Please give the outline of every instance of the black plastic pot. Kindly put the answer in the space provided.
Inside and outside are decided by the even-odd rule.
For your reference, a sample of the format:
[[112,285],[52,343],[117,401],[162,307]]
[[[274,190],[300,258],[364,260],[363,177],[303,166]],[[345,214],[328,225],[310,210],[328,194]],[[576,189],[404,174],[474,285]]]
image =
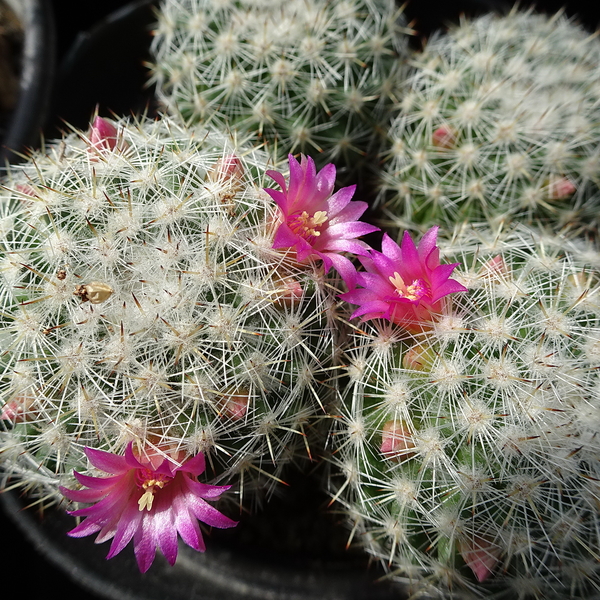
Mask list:
[[41,134],[48,112],[55,71],[55,33],[52,12],[47,0],[4,0],[20,22],[23,30],[22,43],[14,48],[18,54],[15,62],[19,79],[19,88],[16,104],[6,119],[6,124],[0,144],[0,166],[6,162],[18,162],[21,158],[18,153],[24,153],[28,148],[39,145]]
[[92,25],[85,29],[89,15],[78,0],[77,5],[69,0],[53,0],[57,26],[64,39],[58,41],[60,53],[51,111],[45,133],[48,139],[59,137],[66,124],[84,130],[88,127],[93,113],[97,111],[101,116],[137,114],[143,111],[153,112],[154,92],[147,86],[148,70],[144,63],[150,59],[151,27],[155,20],[152,0],[117,1],[111,0],[103,8],[120,6],[108,14],[100,15]]
[[[91,539],[71,539],[65,533],[75,526],[75,519],[59,508],[51,508],[41,515],[33,509],[22,510],[28,501],[11,492],[0,496],[0,502],[20,533],[44,557],[85,589],[91,597],[115,600],[278,600],[402,600],[407,597],[401,587],[388,581],[377,582],[384,574],[377,564],[369,565],[369,558],[358,549],[345,550],[347,531],[339,522],[340,516],[327,507],[328,501],[311,476],[296,475],[291,482],[292,494],[272,500],[262,513],[241,518],[238,527],[230,530],[216,530],[205,535],[207,550],[203,555],[180,543],[177,563],[171,568],[159,552],[152,567],[146,574],[139,574],[131,544],[112,560],[104,560],[110,544],[94,545]],[[54,592],[66,593],[64,583],[59,587],[51,586]],[[27,572],[29,565],[23,565],[22,571]],[[88,598],[78,593],[79,600]]]

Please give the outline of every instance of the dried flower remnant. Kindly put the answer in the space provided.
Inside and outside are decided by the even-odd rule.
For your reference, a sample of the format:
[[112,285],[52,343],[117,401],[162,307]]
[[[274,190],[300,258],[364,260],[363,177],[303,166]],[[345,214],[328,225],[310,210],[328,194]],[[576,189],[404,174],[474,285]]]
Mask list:
[[274,237],[273,248],[280,249],[289,248],[295,250],[297,261],[302,264],[313,258],[322,258],[326,273],[332,266],[341,274],[350,289],[355,286],[356,271],[350,260],[339,253],[347,252],[366,257],[368,253],[366,244],[356,239],[361,236],[379,230],[374,226],[358,220],[367,208],[367,203],[358,201],[351,201],[356,186],[343,187],[333,194],[336,172],[336,167],[330,163],[317,172],[313,159],[302,155],[299,163],[293,156],[289,154],[289,187],[282,173],[270,170],[266,173],[280,185],[281,191],[268,188],[264,189],[277,204],[281,212],[281,220]]
[[352,318],[360,316],[363,321],[378,318],[386,319],[401,326],[410,332],[418,332],[428,327],[442,309],[442,298],[452,293],[468,291],[466,287],[449,277],[458,264],[440,264],[439,249],[436,244],[438,227],[431,227],[416,247],[409,233],[405,232],[400,247],[385,233],[382,242],[382,253],[371,249],[369,257],[358,256],[366,271],[357,273],[357,285],[363,286],[340,296],[343,300],[361,306],[352,314]]
[[80,297],[82,302],[86,302],[88,301],[92,304],[98,304],[107,301],[113,293],[112,287],[107,284],[100,282],[92,282],[88,284],[77,285],[73,294]]
[[177,539],[178,533],[187,545],[202,553],[206,549],[199,526],[198,521],[220,528],[230,528],[238,524],[208,504],[205,500],[215,500],[231,486],[216,486],[200,483],[196,478],[205,471],[205,457],[201,453],[179,463],[178,459],[170,459],[156,453],[149,458],[135,456],[131,441],[126,448],[124,456],[86,447],[85,453],[92,466],[111,475],[107,477],[94,477],[75,472],[76,479],[89,489],[72,490],[61,487],[60,491],[68,500],[93,504],[69,513],[87,518],[67,534],[73,537],[83,537],[99,532],[95,543],[100,543],[113,538],[107,559],[114,557],[133,539],[135,555],[141,572],[146,572],[152,564],[158,547],[172,566],[177,558]]

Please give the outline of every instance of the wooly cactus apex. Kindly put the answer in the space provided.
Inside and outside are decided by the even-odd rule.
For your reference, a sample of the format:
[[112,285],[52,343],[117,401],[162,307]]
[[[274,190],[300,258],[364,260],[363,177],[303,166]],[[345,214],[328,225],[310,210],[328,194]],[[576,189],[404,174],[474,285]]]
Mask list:
[[412,68],[402,91],[397,114],[389,131],[388,148],[382,155],[384,165],[380,177],[378,202],[387,217],[401,227],[437,224],[450,226],[462,220],[502,218],[506,215],[574,227],[596,225],[600,198],[598,190],[600,167],[600,40],[560,13],[551,17],[515,8],[506,17],[490,14],[471,20],[465,19],[446,34],[438,34],[429,41],[422,53],[413,56]]
[[269,165],[265,155],[242,147],[212,130],[182,128],[169,119],[108,122],[98,117],[88,133],[74,132],[36,153],[24,164],[10,168],[0,194],[0,395],[1,401],[0,456],[5,482],[16,480],[47,504],[60,499],[59,484],[68,489],[78,487],[72,472],[91,473],[87,456],[121,455],[131,441],[136,454],[127,465],[178,459],[164,472],[174,477],[183,460],[204,453],[208,482],[237,485],[240,496],[259,501],[276,483],[286,462],[308,456],[307,421],[327,398],[326,374],[334,351],[331,308],[335,305],[335,275],[326,276],[315,261],[299,264],[286,250],[272,250],[278,208],[263,190]]
[[600,542],[600,380],[600,254],[587,243],[544,233],[522,225],[495,227],[481,224],[460,226],[439,244],[444,261],[459,263],[453,274],[469,291],[449,294],[427,329],[409,332],[404,326],[380,318],[357,324],[347,352],[348,382],[342,393],[337,428],[332,435],[334,473],[329,489],[347,515],[352,540],[380,559],[391,576],[407,585],[416,597],[446,598],[597,599],[600,576],[597,553]]
[[303,152],[314,157],[319,168],[332,161],[340,168],[351,167],[356,175],[358,158],[380,141],[380,134],[388,128],[392,101],[397,99],[397,88],[403,73],[409,31],[394,0],[266,0],[261,2],[208,0],[164,0],[160,6],[152,49],[153,57],[151,81],[156,83],[158,97],[168,111],[181,117],[188,123],[210,122],[246,133],[257,143],[263,143],[270,154],[279,160],[286,158],[288,152]]

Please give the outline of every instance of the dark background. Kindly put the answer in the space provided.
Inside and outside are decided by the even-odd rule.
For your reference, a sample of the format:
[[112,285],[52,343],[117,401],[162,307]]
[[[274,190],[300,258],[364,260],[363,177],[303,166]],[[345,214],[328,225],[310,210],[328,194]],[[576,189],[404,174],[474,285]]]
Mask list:
[[[149,58],[147,51],[153,14],[145,0],[134,2],[126,0],[47,0],[53,12],[56,32],[56,83],[44,130],[45,138],[57,137],[67,122],[81,129],[86,128],[97,105],[101,116],[110,116],[111,111],[119,115],[142,111],[146,106],[151,113],[154,109],[151,90],[144,87],[147,75],[143,62]],[[3,593],[9,596],[18,594],[24,599],[50,597],[60,594],[64,600],[99,600],[97,596],[73,583],[70,578],[37,553],[16,526],[0,511],[0,566],[5,584]],[[415,21],[413,26],[425,36],[445,22],[456,19],[458,3],[438,0],[413,0],[406,11]],[[600,2],[568,2],[567,15],[578,15],[591,32],[598,26],[600,19]],[[553,13],[565,4],[560,0],[545,0],[536,4],[539,8]],[[471,10],[475,6],[493,6],[493,0],[466,0],[459,5]],[[124,552],[132,553],[129,546]],[[12,582],[19,587],[17,592]],[[125,12],[114,14],[120,9]]]

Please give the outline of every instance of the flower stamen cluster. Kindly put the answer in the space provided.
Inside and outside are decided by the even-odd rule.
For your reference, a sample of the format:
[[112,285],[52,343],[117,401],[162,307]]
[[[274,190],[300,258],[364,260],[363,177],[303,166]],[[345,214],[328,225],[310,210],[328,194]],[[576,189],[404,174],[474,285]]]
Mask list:
[[301,214],[290,215],[289,226],[292,232],[302,237],[309,243],[314,243],[314,238],[321,236],[321,229],[328,219],[326,211],[316,211],[311,217],[306,211],[302,211]]
[[396,289],[396,293],[401,297],[416,302],[427,292],[425,282],[421,279],[414,279],[411,284],[407,286],[399,273],[395,271],[394,275],[389,277],[389,280]]

